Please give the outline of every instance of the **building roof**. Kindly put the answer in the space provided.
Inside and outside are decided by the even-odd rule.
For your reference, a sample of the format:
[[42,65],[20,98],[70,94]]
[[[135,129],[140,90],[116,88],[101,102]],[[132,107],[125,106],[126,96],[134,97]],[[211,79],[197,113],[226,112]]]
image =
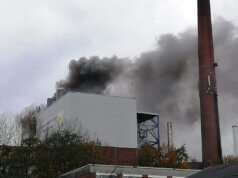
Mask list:
[[112,175],[120,174],[133,175],[140,175],[142,178],[142,175],[159,176],[170,176],[185,177],[189,176],[198,172],[200,170],[183,169],[163,168],[143,167],[122,166],[116,165],[100,165],[94,164],[96,165],[89,164],[89,165],[79,168],[67,173],[60,176],[60,178],[74,178],[92,173],[101,174],[105,173],[109,173]]
[[88,95],[101,96],[105,97],[118,98],[131,99],[136,100],[136,99],[135,97],[123,96],[117,96],[111,95],[101,94],[89,93],[85,92],[73,91],[68,91],[66,92],[59,98],[54,101],[49,107],[57,102],[57,101],[62,99],[62,97],[71,93],[72,94],[79,94]]
[[238,176],[238,163],[234,163],[232,164],[226,164],[215,166],[210,167],[203,170],[187,178],[237,178]]

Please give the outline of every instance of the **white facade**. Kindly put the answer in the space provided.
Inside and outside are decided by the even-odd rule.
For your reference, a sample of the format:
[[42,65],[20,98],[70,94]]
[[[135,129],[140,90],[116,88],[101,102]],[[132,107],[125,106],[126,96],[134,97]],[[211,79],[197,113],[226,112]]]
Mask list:
[[238,156],[238,126],[234,126],[232,127],[233,131],[233,135],[234,147],[235,156]]
[[117,97],[98,95],[81,93],[77,92],[68,92],[62,97],[49,107],[43,112],[39,115],[37,125],[37,130],[38,134],[42,139],[46,136],[47,132],[49,133],[53,130],[62,125],[68,123],[72,126],[78,127],[83,133],[87,133],[92,140],[98,139],[106,146],[133,148],[137,148],[137,132],[136,99],[132,98]]

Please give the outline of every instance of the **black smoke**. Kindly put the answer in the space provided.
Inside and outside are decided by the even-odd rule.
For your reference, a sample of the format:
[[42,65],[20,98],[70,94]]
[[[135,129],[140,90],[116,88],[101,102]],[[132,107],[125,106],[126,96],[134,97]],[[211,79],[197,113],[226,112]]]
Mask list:
[[[196,80],[192,81],[191,78],[193,73],[197,73],[196,64],[197,49],[196,36],[194,31],[187,31],[176,36],[171,34],[163,35],[158,42],[158,46],[156,50],[144,53],[141,56],[136,62],[132,72],[131,79],[133,86],[134,93],[138,100],[138,109],[153,112],[160,113],[162,116],[172,120],[181,120],[185,119],[189,122],[192,122],[197,119],[196,117],[199,110],[197,103],[190,94],[189,90],[193,91],[197,87],[192,87],[196,84]],[[193,117],[186,117],[186,115],[193,115]]]
[[[177,136],[180,142],[188,142],[191,133],[195,133],[198,128],[200,115],[199,105],[198,78],[197,31],[195,27],[177,35],[171,34],[162,35],[157,42],[156,49],[142,53],[140,57],[132,60],[126,59],[121,59],[116,57],[108,58],[90,57],[92,58],[81,58],[78,60],[71,60],[69,67],[69,73],[67,79],[57,82],[57,87],[62,87],[68,90],[75,90],[84,92],[99,93],[105,93],[113,95],[128,95],[137,98],[137,109],[141,111],[160,113],[160,116],[163,121],[172,120],[177,128],[177,134],[185,135],[187,137],[182,139]],[[232,124],[237,124],[236,120],[238,113],[238,102],[237,98],[238,92],[238,28],[231,22],[221,18],[216,20],[213,26],[214,32],[214,37],[215,59],[219,66],[217,69],[217,78],[219,98],[220,118],[221,125],[223,146],[226,147],[225,135],[230,134]],[[196,140],[193,145],[187,143],[189,148],[192,149],[200,145],[200,134],[191,140]],[[187,135],[182,132],[191,132]]]
[[67,79],[57,82],[57,88],[63,88],[67,91],[77,91],[93,93],[101,93],[106,89],[109,84],[114,82],[114,81],[123,71],[127,62],[125,59],[118,59],[115,55],[111,58],[102,58],[102,59],[96,56],[95,56],[88,59],[84,57],[83,57],[78,60],[72,60],[69,65],[69,74]]
[[[159,113],[169,118],[180,120],[185,118],[188,122],[192,122],[197,119],[199,109],[198,102],[194,100],[190,93],[186,93],[185,91],[189,91],[191,87],[184,79],[191,79],[185,75],[191,71],[191,70],[196,71],[195,63],[197,54],[197,45],[195,31],[187,31],[176,36],[172,34],[169,34],[161,36],[157,43],[157,47],[155,50],[142,53],[140,57],[133,61],[128,59],[120,59],[114,56],[110,58],[100,58],[96,56],[88,58],[83,57],[78,60],[72,60],[69,65],[69,73],[67,78],[56,83],[58,88],[63,88],[67,91],[77,91],[100,94],[106,92],[110,94],[114,94],[114,92],[110,90],[109,86],[114,85],[119,91],[121,87],[118,81],[123,81],[124,85],[127,85],[130,95],[137,98],[138,102],[138,110]],[[186,104],[182,98],[182,96],[186,98]],[[118,92],[121,96],[125,93]]]

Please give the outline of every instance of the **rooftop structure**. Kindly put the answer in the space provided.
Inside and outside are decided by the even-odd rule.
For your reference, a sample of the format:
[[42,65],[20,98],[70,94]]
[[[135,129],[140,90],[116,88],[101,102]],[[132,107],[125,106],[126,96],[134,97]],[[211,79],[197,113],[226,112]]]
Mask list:
[[78,178],[82,177],[99,178],[110,178],[123,177],[130,178],[128,177],[141,178],[150,178],[148,177],[155,178],[166,178],[168,177],[173,178],[171,177],[178,178],[182,178],[187,177],[196,173],[200,171],[198,170],[184,169],[162,168],[142,167],[121,166],[113,165],[88,165],[86,166],[85,166],[67,173],[60,176],[60,178]]

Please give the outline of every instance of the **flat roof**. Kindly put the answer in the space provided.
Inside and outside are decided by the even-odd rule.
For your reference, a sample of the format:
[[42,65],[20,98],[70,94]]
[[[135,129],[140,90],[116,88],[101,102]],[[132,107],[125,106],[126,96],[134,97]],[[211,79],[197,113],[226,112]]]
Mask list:
[[133,99],[137,99],[135,97],[123,96],[119,96],[111,95],[101,94],[89,93],[77,91],[69,91],[65,93],[79,93],[89,95],[95,95],[100,96],[111,97],[124,98]]
[[201,170],[183,169],[164,168],[144,167],[134,167],[130,166],[110,165],[99,165],[95,164],[95,165],[90,164],[83,167],[74,170],[60,176],[60,178],[66,178],[80,176],[92,173],[100,174],[101,173],[119,174],[139,175],[163,176],[171,176],[186,177],[194,174],[199,172]]
[[212,166],[205,169],[193,175],[189,176],[189,178],[218,178],[222,177],[229,178],[237,178],[238,176],[238,163],[234,163],[230,164],[224,164],[216,166]]
[[92,95],[96,96],[94,95],[99,96],[109,97],[120,98],[131,99],[136,100],[136,98],[132,97],[117,96],[110,95],[100,94],[91,93],[87,93],[76,91],[68,91],[58,99],[56,100],[49,106],[44,110],[41,112],[43,112],[49,108],[64,97],[65,96],[71,93],[75,93],[87,95]]

